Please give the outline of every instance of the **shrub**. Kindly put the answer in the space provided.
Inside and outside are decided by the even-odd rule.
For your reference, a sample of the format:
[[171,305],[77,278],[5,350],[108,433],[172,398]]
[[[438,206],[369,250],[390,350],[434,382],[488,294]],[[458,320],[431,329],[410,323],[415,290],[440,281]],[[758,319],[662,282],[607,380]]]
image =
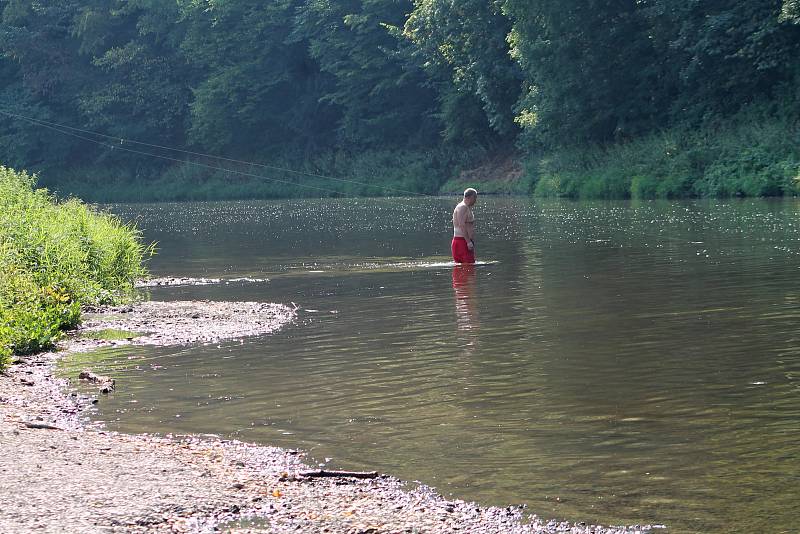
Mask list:
[[111,215],[93,210],[75,198],[59,204],[45,189],[36,189],[34,176],[0,166],[0,309],[0,368],[7,363],[11,353],[31,353],[51,347],[63,330],[78,325],[81,306],[121,302],[132,298],[134,281],[145,275],[143,260],[153,249],[142,245],[139,232]]
[[798,193],[798,176],[800,172],[800,130],[791,114],[764,107],[755,106],[726,121],[694,129],[678,126],[663,132],[627,142],[605,146],[593,146],[559,150],[535,160],[536,164],[527,166],[529,173],[534,173],[536,182],[535,195],[589,198],[660,198],[794,195]]

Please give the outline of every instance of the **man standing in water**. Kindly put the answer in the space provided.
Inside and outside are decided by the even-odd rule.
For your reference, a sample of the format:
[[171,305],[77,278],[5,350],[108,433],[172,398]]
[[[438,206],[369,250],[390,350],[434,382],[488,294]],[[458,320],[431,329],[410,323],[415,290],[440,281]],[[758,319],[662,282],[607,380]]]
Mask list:
[[453,213],[453,219],[454,235],[451,247],[454,261],[458,263],[475,263],[474,244],[474,215],[472,209],[477,200],[477,192],[474,188],[469,188],[464,191],[464,196],[463,201],[456,206]]

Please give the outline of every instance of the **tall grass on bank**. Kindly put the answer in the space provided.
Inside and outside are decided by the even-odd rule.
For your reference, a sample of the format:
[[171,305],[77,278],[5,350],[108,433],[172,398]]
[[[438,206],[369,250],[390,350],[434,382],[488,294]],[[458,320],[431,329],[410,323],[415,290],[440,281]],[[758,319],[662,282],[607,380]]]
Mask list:
[[562,150],[528,162],[528,171],[535,175],[535,195],[580,198],[680,198],[691,197],[774,196],[797,195],[800,176],[800,123],[790,115],[762,109],[750,109],[725,122],[694,129],[679,127],[630,142],[601,147],[586,147],[570,150]]
[[49,348],[64,330],[75,326],[79,320],[81,306],[125,301],[132,296],[134,280],[145,275],[143,260],[151,251],[142,244],[139,232],[111,215],[94,211],[77,199],[59,203],[44,189],[35,189],[35,177],[0,166],[0,370],[7,364],[11,353],[24,354]]

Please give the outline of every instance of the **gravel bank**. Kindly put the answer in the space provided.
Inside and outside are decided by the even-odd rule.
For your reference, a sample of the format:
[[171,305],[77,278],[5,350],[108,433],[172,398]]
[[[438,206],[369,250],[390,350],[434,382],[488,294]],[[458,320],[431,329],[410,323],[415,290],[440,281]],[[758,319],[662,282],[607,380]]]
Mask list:
[[[461,500],[449,501],[424,486],[413,488],[388,475],[365,479],[346,477],[317,478],[301,475],[312,467],[303,463],[302,452],[205,437],[161,437],[112,433],[88,424],[84,409],[98,399],[76,394],[67,381],[52,376],[53,364],[64,351],[24,358],[0,377],[0,494],[0,533],[50,532],[250,532],[269,533],[304,532],[357,533],[550,533],[599,534],[648,532],[651,526],[619,528],[543,521],[534,516],[523,522],[521,508],[482,507]],[[249,303],[184,302],[180,303],[145,303],[137,307],[96,310],[83,327],[91,329],[111,328],[147,332],[145,336],[115,342],[73,338],[64,344],[70,350],[86,350],[104,344],[209,342],[274,331],[294,318],[293,310],[284,306]]]
[[[66,346],[68,350],[81,350],[109,344],[168,345],[178,345],[196,343],[210,343],[218,341],[272,333],[295,318],[295,311],[285,305],[254,302],[178,301],[163,302],[157,301],[148,301],[132,306],[109,307],[89,311],[83,315],[83,322],[77,334],[68,340]],[[141,334],[127,339],[111,340],[93,339],[90,333],[105,330],[117,330],[135,332]]]

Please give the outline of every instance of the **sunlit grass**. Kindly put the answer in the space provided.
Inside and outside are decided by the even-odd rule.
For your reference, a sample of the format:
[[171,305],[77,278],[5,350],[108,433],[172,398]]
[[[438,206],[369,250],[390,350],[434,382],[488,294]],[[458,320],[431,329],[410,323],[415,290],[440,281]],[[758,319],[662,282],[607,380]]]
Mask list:
[[153,251],[142,244],[139,231],[109,214],[96,211],[76,199],[58,203],[45,189],[35,189],[35,176],[0,166],[0,368],[7,365],[10,355],[35,352],[52,346],[64,330],[78,325],[81,306],[121,302],[132,298],[134,281],[146,274],[142,261]]

